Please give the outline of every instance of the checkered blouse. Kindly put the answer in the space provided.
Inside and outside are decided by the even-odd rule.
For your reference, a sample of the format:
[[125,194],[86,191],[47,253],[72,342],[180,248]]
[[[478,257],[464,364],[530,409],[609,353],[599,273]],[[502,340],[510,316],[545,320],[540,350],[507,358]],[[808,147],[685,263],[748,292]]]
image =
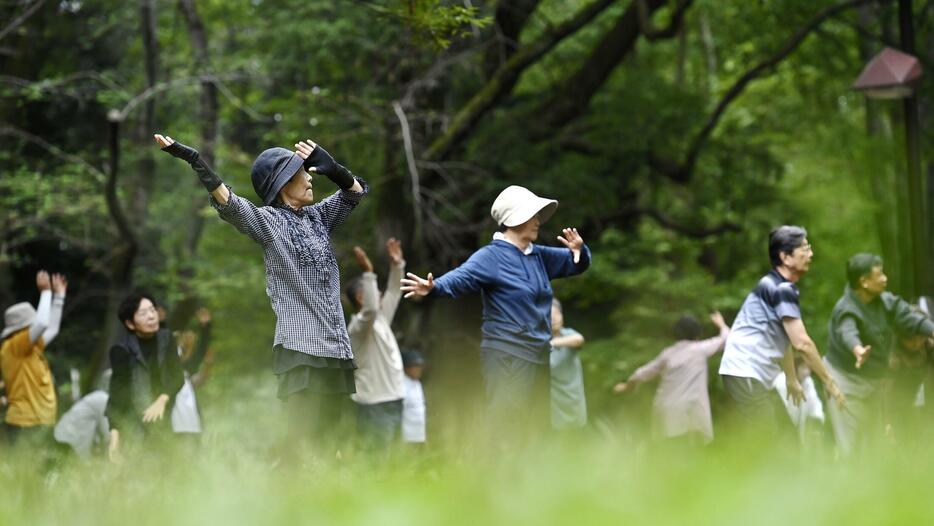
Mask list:
[[296,211],[283,206],[257,206],[231,191],[228,203],[223,206],[211,199],[221,218],[262,246],[266,273],[266,291],[277,318],[273,345],[315,356],[342,359],[353,359],[340,300],[340,282],[338,265],[330,241],[330,233],[346,219],[369,189],[365,181],[357,177],[364,190],[359,193],[348,190],[342,190],[315,204]]

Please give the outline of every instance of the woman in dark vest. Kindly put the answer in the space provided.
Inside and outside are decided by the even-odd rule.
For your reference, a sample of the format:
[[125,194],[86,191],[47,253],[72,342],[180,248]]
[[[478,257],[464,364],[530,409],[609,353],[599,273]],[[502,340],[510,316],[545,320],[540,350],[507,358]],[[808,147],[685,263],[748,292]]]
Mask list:
[[173,405],[175,396],[184,383],[184,377],[175,339],[167,329],[160,329],[156,303],[151,296],[144,293],[134,293],[125,298],[118,309],[118,316],[126,330],[110,348],[109,356],[112,373],[110,381],[110,395],[107,412],[112,429],[117,429],[118,440],[112,440],[110,446],[112,453],[117,450],[119,442],[125,442],[127,435],[163,436],[171,432],[168,415]]

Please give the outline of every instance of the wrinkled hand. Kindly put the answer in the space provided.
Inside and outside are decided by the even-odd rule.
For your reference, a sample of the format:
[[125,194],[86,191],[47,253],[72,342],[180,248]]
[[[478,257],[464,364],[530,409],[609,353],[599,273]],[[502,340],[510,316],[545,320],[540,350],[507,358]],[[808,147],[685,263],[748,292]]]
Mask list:
[[59,295],[65,295],[67,290],[68,282],[64,275],[56,273],[52,275],[51,282],[51,287],[54,294]]
[[833,381],[830,384],[826,386],[826,391],[827,395],[835,400],[838,406],[841,410],[846,408],[846,399],[844,395],[837,385]]
[[165,407],[168,400],[168,395],[162,394],[143,412],[142,419],[144,423],[149,423],[162,420],[165,412]]
[[[296,149],[295,153],[304,160],[307,161],[317,147],[318,147],[316,143],[309,139],[308,140],[299,142],[294,145]],[[307,163],[303,163],[307,171],[311,173],[317,173],[318,171],[317,167],[308,165]]]
[[36,282],[37,288],[41,291],[51,290],[51,284],[49,274],[46,270],[41,270],[37,272],[36,278]]
[[401,243],[400,241],[393,237],[386,241],[386,248],[388,256],[392,265],[397,266],[401,265],[403,261],[403,253]]
[[616,394],[622,394],[628,392],[630,389],[630,385],[626,382],[620,382],[615,384],[612,391]]
[[318,173],[326,176],[340,188],[346,190],[353,187],[356,181],[348,169],[336,162],[332,156],[323,148],[310,139],[295,144],[296,149],[295,153],[304,160],[303,165],[308,173]]
[[366,253],[361,247],[355,246],[353,249],[357,262],[363,272],[374,272],[373,266]]
[[408,298],[415,296],[422,297],[428,295],[434,287],[434,279],[432,273],[428,273],[426,280],[412,273],[407,273],[407,278],[400,279],[401,285],[401,291],[406,294],[403,297]]
[[170,137],[159,134],[155,134],[154,139],[163,151],[190,164],[195,163],[200,159],[200,154],[197,149],[185,145],[174,140]]
[[806,401],[803,388],[797,379],[786,379],[787,399],[792,402],[795,407],[800,407],[802,401]]
[[858,345],[853,348],[852,352],[856,358],[855,367],[859,370],[868,358],[871,351],[871,345],[864,346]]
[[579,234],[576,228],[564,228],[562,231],[564,235],[556,237],[559,241],[572,251],[575,264],[579,263],[581,250],[584,244],[582,237]]

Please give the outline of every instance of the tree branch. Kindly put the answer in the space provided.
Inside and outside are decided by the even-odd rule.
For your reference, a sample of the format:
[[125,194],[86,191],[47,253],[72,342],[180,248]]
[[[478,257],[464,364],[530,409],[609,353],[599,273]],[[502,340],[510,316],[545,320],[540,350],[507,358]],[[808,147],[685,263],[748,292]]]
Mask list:
[[592,98],[600,89],[620,62],[632,52],[641,34],[652,40],[675,37],[688,8],[692,5],[693,0],[680,0],[672,13],[670,25],[662,30],[652,29],[649,16],[665,5],[667,0],[634,0],[617,20],[613,28],[606,33],[585,62],[556,91],[556,95],[550,98],[538,109],[537,114],[548,116],[547,120],[548,126],[541,128],[541,134],[553,129],[560,128],[586,111]]
[[28,132],[11,126],[0,126],[0,136],[5,135],[16,136],[33,143],[39,146],[51,154],[67,162],[79,165],[86,169],[88,172],[94,176],[96,181],[103,184],[107,179],[107,175],[102,171],[85,160],[78,156],[64,151],[41,138]]
[[45,0],[37,0],[22,14],[16,18],[0,31],[0,41],[27,20],[45,3]]
[[526,23],[538,6],[541,0],[499,0],[496,4],[494,11],[495,46],[491,48],[487,56],[487,74],[492,73],[510,57],[519,47],[519,38]]
[[749,84],[790,56],[810,34],[828,19],[846,10],[866,4],[888,2],[892,0],[850,0],[825,8],[816,14],[789,39],[779,50],[744,73],[724,94],[698,134],[693,139],[683,162],[678,164],[659,159],[653,153],[649,153],[649,161],[652,166],[675,181],[685,182],[690,179],[700,152],[707,142],[722,116],[731,103],[737,99]]
[[646,0],[633,0],[638,12],[638,16],[640,31],[647,40],[653,41],[672,38],[676,36],[683,23],[683,16],[694,0],[679,0],[677,5],[674,10],[669,25],[661,29],[656,29],[651,22],[652,9],[646,4]]
[[442,160],[468,136],[482,117],[495,107],[498,102],[511,93],[524,70],[536,62],[565,38],[580,29],[612,4],[616,0],[595,0],[590,4],[583,8],[571,18],[548,31],[534,42],[520,48],[501,66],[496,70],[486,85],[469,100],[453,119],[447,131],[430,145],[423,157],[432,161]]
[[400,123],[408,169],[411,181],[411,188],[413,204],[414,228],[413,234],[415,239],[421,239],[422,235],[422,203],[419,177],[408,120],[402,107],[398,100],[392,103],[394,111]]

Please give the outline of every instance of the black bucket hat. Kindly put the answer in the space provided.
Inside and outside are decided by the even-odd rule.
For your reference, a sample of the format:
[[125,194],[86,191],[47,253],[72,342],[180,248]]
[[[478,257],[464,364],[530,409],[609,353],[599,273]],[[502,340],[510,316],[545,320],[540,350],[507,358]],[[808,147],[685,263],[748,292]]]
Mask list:
[[252,169],[251,176],[254,189],[265,206],[272,203],[282,188],[302,167],[303,159],[292,151],[279,147],[264,150],[255,160]]

